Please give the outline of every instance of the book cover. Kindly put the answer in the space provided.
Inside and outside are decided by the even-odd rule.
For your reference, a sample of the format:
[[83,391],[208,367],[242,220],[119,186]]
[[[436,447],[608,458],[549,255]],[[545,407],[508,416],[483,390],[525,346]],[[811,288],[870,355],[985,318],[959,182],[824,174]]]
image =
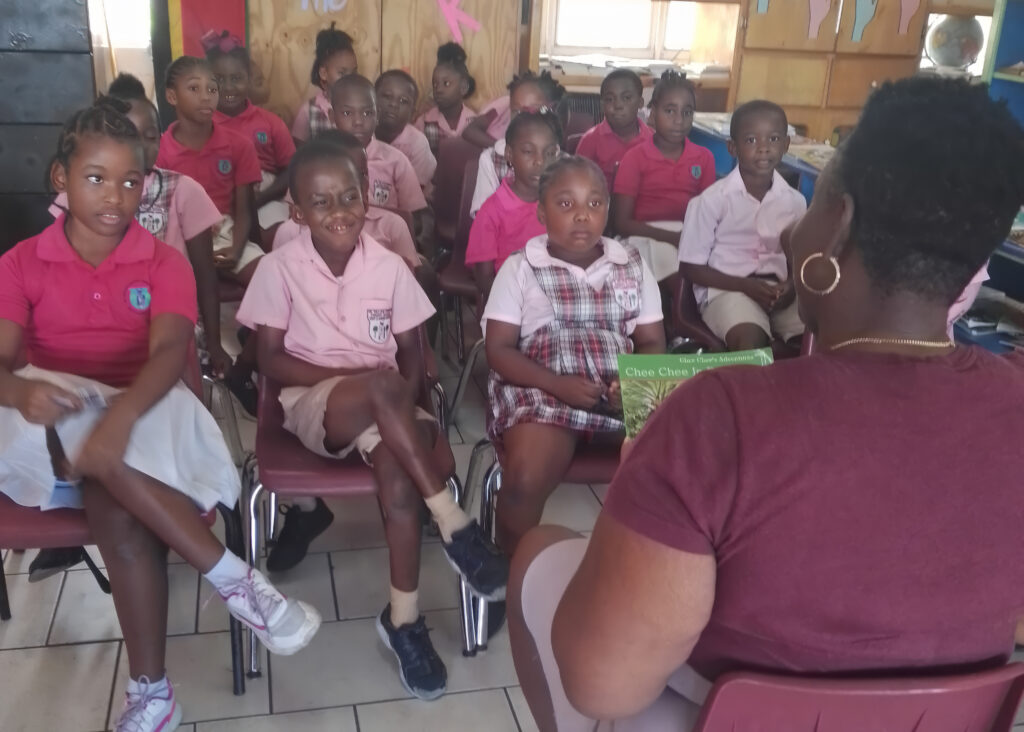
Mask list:
[[680,383],[701,371],[728,365],[770,365],[773,361],[771,348],[735,352],[698,354],[619,354],[618,361],[626,437],[635,437],[654,411]]

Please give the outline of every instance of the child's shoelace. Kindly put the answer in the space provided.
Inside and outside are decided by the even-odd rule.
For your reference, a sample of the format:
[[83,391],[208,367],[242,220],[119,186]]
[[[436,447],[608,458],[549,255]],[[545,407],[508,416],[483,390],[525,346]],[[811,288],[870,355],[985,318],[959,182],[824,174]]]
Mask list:
[[127,702],[117,725],[116,732],[145,732],[145,728],[148,704],[152,701],[160,699],[156,694],[152,684],[147,676],[139,676],[138,683],[140,690],[139,694],[127,694]]

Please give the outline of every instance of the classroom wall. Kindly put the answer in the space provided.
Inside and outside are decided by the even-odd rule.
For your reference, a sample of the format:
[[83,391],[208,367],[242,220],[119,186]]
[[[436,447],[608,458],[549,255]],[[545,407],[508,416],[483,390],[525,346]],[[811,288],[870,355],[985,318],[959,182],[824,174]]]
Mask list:
[[420,86],[420,110],[429,107],[430,80],[439,44],[456,39],[441,6],[454,7],[453,13],[464,12],[458,27],[469,57],[468,65],[477,82],[478,91],[469,104],[480,107],[503,93],[518,64],[522,0],[312,0],[248,0],[249,42],[253,59],[265,79],[267,97],[266,106],[290,122],[298,106],[315,92],[308,80],[314,54],[316,33],[332,22],[354,37],[360,73],[372,79],[387,68],[402,68],[412,74]]

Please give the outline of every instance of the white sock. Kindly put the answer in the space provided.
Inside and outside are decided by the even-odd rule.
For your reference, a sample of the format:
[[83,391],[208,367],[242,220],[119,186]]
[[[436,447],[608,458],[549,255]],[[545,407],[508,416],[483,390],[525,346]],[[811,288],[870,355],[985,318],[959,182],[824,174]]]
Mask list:
[[451,534],[469,525],[472,521],[455,501],[451,491],[444,489],[438,493],[425,499],[426,504],[431,514],[437,523],[444,542],[451,543]]
[[[158,680],[150,681],[148,687],[150,693],[159,696],[166,696],[169,690],[166,674]],[[130,679],[127,686],[127,691],[130,695],[139,696],[143,691],[143,685],[138,680]]]
[[390,590],[390,621],[395,628],[416,622],[419,616],[418,603],[418,590],[407,592],[399,590],[391,585]]
[[246,578],[250,568],[244,561],[226,548],[224,553],[218,562],[204,576],[213,586],[219,590]]

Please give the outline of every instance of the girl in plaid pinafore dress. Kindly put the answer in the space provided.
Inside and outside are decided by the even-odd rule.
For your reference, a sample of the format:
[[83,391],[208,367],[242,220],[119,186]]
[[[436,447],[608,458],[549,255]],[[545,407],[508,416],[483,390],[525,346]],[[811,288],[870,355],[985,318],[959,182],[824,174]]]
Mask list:
[[608,197],[606,178],[594,162],[573,156],[552,163],[541,178],[538,217],[548,233],[532,239],[502,265],[494,281],[484,313],[487,355],[490,366],[488,434],[496,447],[503,470],[502,490],[498,493],[497,540],[503,551],[512,556],[522,535],[540,521],[546,499],[562,480],[580,441],[605,443],[617,453],[624,433],[617,363],[619,353],[663,353],[666,344],[657,282],[635,247],[602,236],[607,221]]

